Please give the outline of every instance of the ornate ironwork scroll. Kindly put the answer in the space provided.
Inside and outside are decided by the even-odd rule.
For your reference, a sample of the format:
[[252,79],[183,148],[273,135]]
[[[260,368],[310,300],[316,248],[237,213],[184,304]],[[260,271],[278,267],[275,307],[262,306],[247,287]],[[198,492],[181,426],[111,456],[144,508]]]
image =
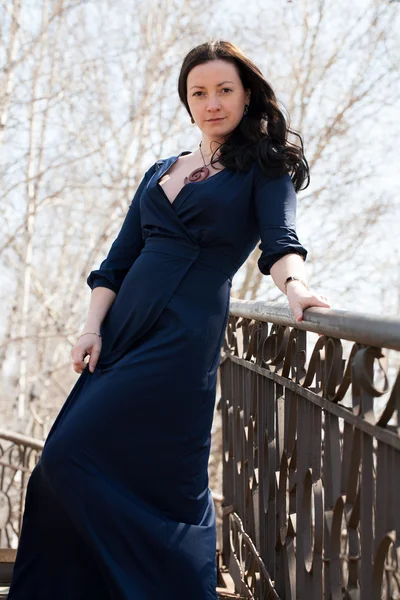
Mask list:
[[27,482],[31,473],[39,458],[44,443],[39,440],[18,434],[12,434],[0,430],[0,548],[17,548],[22,522],[22,518]]
[[[400,375],[394,366],[400,355],[393,352],[391,368],[387,348],[400,350],[400,321],[368,318],[336,311],[309,312],[314,318],[297,325],[286,309],[269,307],[263,312],[261,304],[234,301],[231,306],[220,367],[221,397],[219,402],[223,426],[223,557],[240,595],[257,600],[277,598],[284,600],[387,600],[400,598],[399,538],[400,534],[400,439],[399,435]],[[307,329],[325,334],[312,343]]]

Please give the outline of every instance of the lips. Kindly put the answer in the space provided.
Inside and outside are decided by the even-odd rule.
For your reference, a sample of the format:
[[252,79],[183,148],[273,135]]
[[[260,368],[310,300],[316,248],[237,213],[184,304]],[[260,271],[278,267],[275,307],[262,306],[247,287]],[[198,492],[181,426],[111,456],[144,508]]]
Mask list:
[[217,119],[211,119],[207,121],[209,122],[215,122],[223,120],[225,118],[215,118]]

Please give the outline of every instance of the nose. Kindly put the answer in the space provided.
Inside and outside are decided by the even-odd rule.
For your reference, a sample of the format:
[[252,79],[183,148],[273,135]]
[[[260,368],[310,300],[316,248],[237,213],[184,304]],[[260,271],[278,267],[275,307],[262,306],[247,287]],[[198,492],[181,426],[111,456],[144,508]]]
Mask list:
[[218,97],[211,97],[210,95],[208,105],[207,104],[207,109],[208,111],[213,113],[219,111],[220,109],[220,101]]

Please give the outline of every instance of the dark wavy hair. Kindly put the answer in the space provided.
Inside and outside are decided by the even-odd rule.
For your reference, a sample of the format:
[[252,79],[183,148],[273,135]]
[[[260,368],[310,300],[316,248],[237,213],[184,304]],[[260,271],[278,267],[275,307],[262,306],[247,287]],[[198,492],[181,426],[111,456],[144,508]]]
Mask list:
[[[267,176],[276,177],[289,173],[296,191],[307,188],[310,182],[309,167],[303,151],[303,142],[300,134],[290,129],[281,110],[274,92],[256,65],[236,46],[228,41],[218,40],[210,40],[191,49],[183,61],[178,80],[178,91],[180,99],[191,117],[187,96],[187,77],[192,68],[200,64],[219,59],[228,61],[236,67],[244,89],[250,88],[251,94],[248,111],[235,129],[213,153],[211,162],[215,162],[215,153],[219,150],[219,162],[226,168],[233,170],[247,171],[255,160]],[[287,140],[290,133],[299,139],[299,145]],[[306,185],[302,187],[306,180]]]

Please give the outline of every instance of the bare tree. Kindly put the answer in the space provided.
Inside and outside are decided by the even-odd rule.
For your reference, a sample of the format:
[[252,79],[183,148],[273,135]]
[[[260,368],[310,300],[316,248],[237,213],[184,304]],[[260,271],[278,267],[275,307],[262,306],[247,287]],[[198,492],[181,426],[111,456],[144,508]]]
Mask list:
[[[302,133],[311,171],[311,187],[299,194],[298,227],[302,240],[310,251],[308,263],[311,281],[317,286],[324,285],[334,302],[345,298],[348,304],[364,294],[358,284],[369,278],[381,289],[382,269],[377,278],[377,262],[384,253],[389,260],[392,250],[386,242],[388,221],[392,222],[391,235],[395,236],[395,224],[400,219],[400,204],[395,189],[385,185],[386,169],[393,161],[400,125],[395,113],[395,100],[400,94],[399,43],[397,34],[399,22],[398,8],[383,2],[330,3],[323,0],[310,0],[287,5],[279,3],[270,6],[267,19],[261,21],[256,39],[256,54],[266,76],[276,91],[291,118],[291,126]],[[239,297],[277,299],[281,294],[257,270],[256,263],[259,253],[257,249],[244,267],[242,277],[235,291]]]
[[[299,229],[311,255],[310,265],[314,281],[341,280],[349,299],[354,291],[354,269],[365,274],[371,271],[361,252],[394,209],[371,184],[380,167],[381,149],[388,136],[378,137],[378,122],[386,127],[391,98],[398,89],[397,62],[391,58],[396,9],[393,4],[371,2],[362,13],[340,1],[337,9],[319,0],[304,0],[283,5],[271,2],[267,11],[254,0],[244,10],[193,0],[112,1],[92,2],[40,0],[33,5],[24,0],[14,0],[12,4],[0,4],[1,81],[0,104],[0,175],[2,192],[0,254],[2,278],[1,364],[5,378],[0,410],[9,427],[44,437],[76,377],[70,366],[70,348],[85,319],[89,293],[85,280],[90,270],[100,263],[113,240],[144,170],[157,158],[169,156],[199,138],[177,99],[176,82],[181,59],[191,47],[212,36],[229,39],[246,49],[263,70],[291,114],[293,127],[303,132],[312,169],[313,186],[299,196]],[[234,296],[276,299],[276,289],[256,270],[257,248],[235,280]],[[382,272],[388,255],[384,249],[379,253]],[[341,276],[351,257],[351,276]],[[224,15],[224,30],[219,29],[218,11]],[[359,201],[359,189],[368,191],[367,200]],[[373,134],[367,124],[374,118]]]
[[[18,148],[10,152],[2,163],[4,226],[0,249],[3,265],[15,282],[16,304],[12,303],[12,294],[5,295],[6,310],[14,319],[6,319],[2,350],[3,368],[11,374],[15,392],[13,408],[21,429],[27,421],[26,407],[30,398],[33,409],[39,395],[42,413],[47,415],[43,434],[60,406],[54,398],[64,398],[74,376],[70,368],[69,349],[83,323],[88,289],[83,283],[88,273],[106,252],[120,224],[139,179],[153,158],[167,153],[166,144],[179,139],[183,123],[175,98],[175,56],[194,34],[197,21],[189,16],[199,10],[199,4],[168,3],[168,14],[163,9],[162,2],[132,6],[125,2],[66,6],[59,4],[56,19],[47,0],[29,15],[19,3],[17,11],[33,21],[18,24],[19,38],[15,32],[15,12],[9,16],[8,30],[4,27],[3,38],[13,50],[8,52],[4,72],[13,71],[13,90],[3,97],[4,141],[11,149],[17,138],[24,139],[23,152]],[[30,32],[36,27],[38,32],[25,49],[24,27]],[[11,165],[17,166],[11,176]]]

